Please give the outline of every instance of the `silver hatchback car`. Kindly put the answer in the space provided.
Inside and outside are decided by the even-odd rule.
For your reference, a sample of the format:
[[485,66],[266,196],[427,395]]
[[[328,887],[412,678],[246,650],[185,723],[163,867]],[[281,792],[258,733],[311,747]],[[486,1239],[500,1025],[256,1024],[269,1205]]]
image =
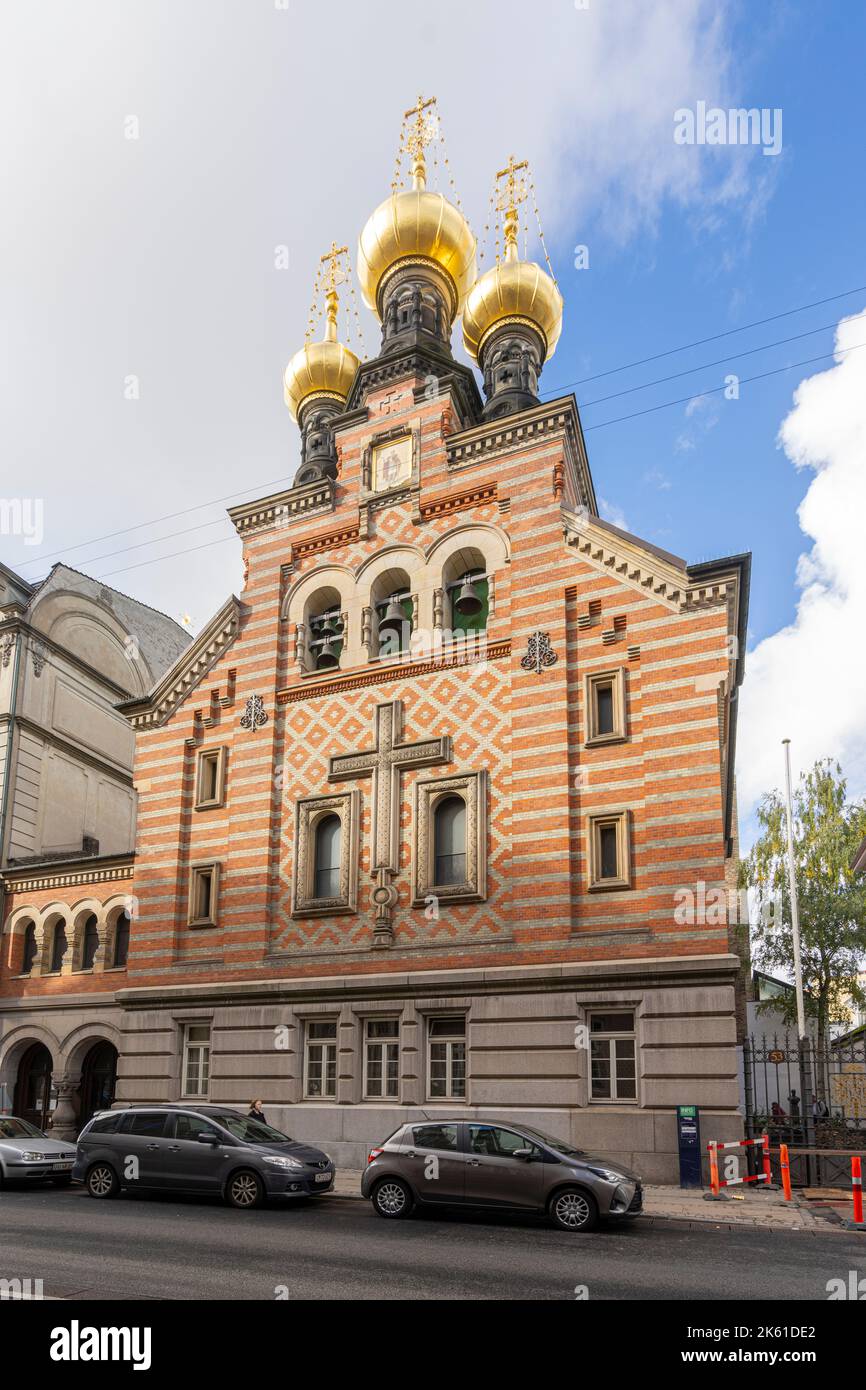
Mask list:
[[7,1182],[31,1183],[49,1180],[59,1185],[67,1185],[71,1182],[75,1148],[67,1142],[50,1138],[27,1121],[15,1116],[0,1116],[0,1186]]
[[625,1219],[638,1215],[642,1208],[642,1179],[619,1164],[586,1153],[553,1136],[510,1122],[449,1119],[411,1122],[400,1127],[382,1146],[372,1149],[362,1179],[362,1191],[382,1217],[393,1219],[408,1216],[415,1205],[510,1210],[546,1215],[554,1225],[571,1232],[593,1231],[600,1218]]

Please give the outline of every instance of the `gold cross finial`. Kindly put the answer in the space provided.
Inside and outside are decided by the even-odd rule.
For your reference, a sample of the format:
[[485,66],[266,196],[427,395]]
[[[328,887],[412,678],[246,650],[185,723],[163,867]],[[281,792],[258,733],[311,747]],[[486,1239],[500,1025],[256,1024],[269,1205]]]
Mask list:
[[326,279],[324,287],[327,294],[335,290],[337,285],[343,282],[345,278],[345,271],[338,265],[339,257],[348,254],[348,245],[338,247],[336,241],[332,241],[330,249],[320,257],[320,262],[323,266],[327,263]]
[[[428,110],[436,105],[436,97],[425,99],[419,94],[416,105],[404,112],[404,132],[402,148],[412,159],[413,186],[417,189],[423,189],[426,184],[426,169],[424,157],[424,147],[435,139],[438,132],[435,114],[424,115]],[[413,116],[414,120],[407,126]]]
[[516,211],[516,206],[526,200],[528,193],[525,179],[516,177],[520,172],[528,169],[528,161],[515,162],[514,156],[510,154],[508,165],[496,173],[497,186],[503,178],[507,181],[503,187],[497,190],[497,210],[508,213]]

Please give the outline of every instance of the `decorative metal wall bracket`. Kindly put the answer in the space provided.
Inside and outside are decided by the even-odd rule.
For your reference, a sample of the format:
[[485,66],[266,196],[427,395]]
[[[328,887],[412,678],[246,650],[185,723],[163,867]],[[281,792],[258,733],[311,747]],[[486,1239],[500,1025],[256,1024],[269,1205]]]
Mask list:
[[526,655],[521,658],[521,667],[528,671],[534,671],[537,675],[557,662],[557,655],[550,642],[549,634],[544,631],[536,631],[529,636]]

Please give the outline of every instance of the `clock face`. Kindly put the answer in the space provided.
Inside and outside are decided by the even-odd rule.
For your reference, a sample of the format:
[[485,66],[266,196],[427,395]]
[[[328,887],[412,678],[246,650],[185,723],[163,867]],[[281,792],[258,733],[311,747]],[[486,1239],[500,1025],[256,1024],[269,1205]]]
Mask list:
[[410,482],[412,474],[412,436],[408,436],[374,446],[373,455],[373,489],[378,492],[392,489]]

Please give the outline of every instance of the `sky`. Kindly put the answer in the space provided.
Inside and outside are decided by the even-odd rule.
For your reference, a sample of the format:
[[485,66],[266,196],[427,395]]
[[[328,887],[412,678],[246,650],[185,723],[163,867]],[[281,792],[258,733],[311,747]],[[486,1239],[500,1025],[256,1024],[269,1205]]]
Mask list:
[[[749,843],[758,799],[782,780],[782,737],[791,737],[795,772],[825,755],[840,760],[852,795],[866,795],[866,561],[866,346],[866,200],[862,74],[866,9],[847,0],[768,0],[760,6],[712,0],[479,0],[430,7],[372,0],[362,5],[304,0],[0,0],[0,313],[0,496],[40,502],[28,534],[0,534],[0,559],[35,580],[59,557],[198,629],[241,582],[240,547],[224,507],[288,484],[298,463],[298,434],[282,401],[281,372],[303,340],[317,259],[334,238],[354,248],[365,218],[389,191],[402,112],[420,93],[435,94],[455,185],[476,231],[486,224],[492,176],[510,154],[529,159],[548,251],[565,301],[564,333],[540,383],[545,399],[575,391],[597,490],[606,517],[691,562],[752,551],[753,570],[746,678],[740,705],[738,779],[743,840]],[[754,108],[765,113],[762,144],[684,142],[690,113],[697,134],[704,111]],[[366,354],[376,352],[378,327],[362,310]]]

